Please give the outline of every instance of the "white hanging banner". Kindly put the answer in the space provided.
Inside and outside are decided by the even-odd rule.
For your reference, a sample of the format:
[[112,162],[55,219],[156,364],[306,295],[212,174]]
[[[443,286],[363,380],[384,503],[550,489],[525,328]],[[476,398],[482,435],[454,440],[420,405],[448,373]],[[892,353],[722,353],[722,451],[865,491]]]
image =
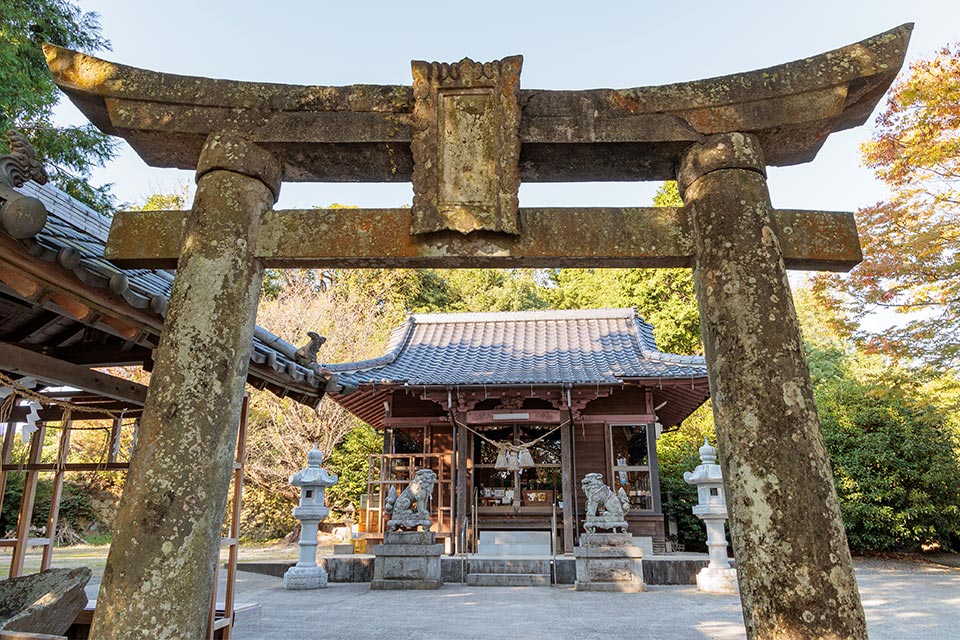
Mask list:
[[[21,406],[25,406],[29,407],[25,423],[14,423],[14,428],[20,425],[20,437],[25,444],[30,441],[32,434],[38,430],[36,423],[40,421],[39,411],[42,409],[42,405],[38,402],[34,400],[26,400],[17,404]],[[27,389],[33,389],[37,384],[37,380],[32,377],[24,377],[13,381],[18,385]],[[7,399],[10,395],[15,394],[14,390],[3,386],[0,390],[0,403]]]
[[36,424],[40,419],[39,412],[43,405],[33,400],[27,400],[24,404],[30,408],[26,417],[26,423],[23,423],[20,432],[21,439],[24,443],[28,443],[34,432],[38,430]]

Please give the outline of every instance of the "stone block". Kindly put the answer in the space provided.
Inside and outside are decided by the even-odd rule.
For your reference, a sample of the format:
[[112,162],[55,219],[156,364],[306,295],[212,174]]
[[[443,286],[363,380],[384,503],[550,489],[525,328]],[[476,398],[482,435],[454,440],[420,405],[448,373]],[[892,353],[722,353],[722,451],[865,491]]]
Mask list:
[[608,592],[637,593],[646,592],[647,588],[645,584],[641,582],[632,581],[628,582],[583,582],[577,581],[575,584],[575,590],[580,591]]
[[470,586],[484,586],[507,587],[519,586],[526,587],[547,587],[551,586],[551,578],[549,574],[531,574],[509,573],[504,574],[494,573],[484,573],[474,574],[472,573],[467,576],[466,584]]
[[436,589],[442,584],[441,559],[444,545],[436,543],[436,536],[434,532],[411,531],[387,532],[383,544],[375,545],[373,549],[375,556],[371,589],[377,590],[394,589]]
[[376,556],[426,556],[441,555],[443,551],[443,544],[383,544],[373,546],[373,554]]
[[[574,555],[576,563],[576,590],[582,591],[644,592],[646,588],[643,577],[642,550],[632,545],[632,537],[628,534],[613,534],[592,534],[581,536],[581,546],[574,547]],[[610,543],[602,546],[587,546],[583,543],[597,544]],[[626,539],[631,544],[623,544]]]
[[371,582],[371,590],[430,590],[439,589],[443,583],[439,580],[434,581],[426,580],[378,580],[376,579]]
[[698,590],[710,593],[739,593],[739,588],[736,568],[714,568],[706,567],[697,574],[696,581]]
[[575,558],[569,557],[558,557],[554,564],[554,582],[558,584],[571,585],[576,583],[576,565]]
[[351,543],[347,543],[343,544],[333,544],[333,551],[334,555],[352,555],[354,552],[354,545]]
[[580,558],[633,558],[640,559],[644,556],[641,548],[630,546],[628,547],[575,547],[574,552],[575,557]]
[[325,557],[318,560],[328,572],[329,582],[335,583],[356,582],[368,582],[373,579],[374,558],[352,555],[350,556],[339,556]]
[[633,536],[628,533],[583,533],[580,537],[580,547],[585,548],[610,547],[633,547]]
[[398,531],[394,532],[386,532],[384,536],[384,544],[391,545],[431,545],[436,543],[436,536],[435,532],[427,531]]
[[328,582],[328,576],[325,570],[321,566],[307,567],[293,566],[284,575],[284,588],[290,590],[308,590],[312,589],[325,588]]
[[519,100],[519,85],[522,57],[512,56],[502,60],[481,64],[465,58],[458,63],[446,64],[412,61],[414,104],[412,115],[412,138],[410,146],[414,161],[412,183],[414,192],[412,233],[417,234],[451,230],[466,234],[479,231],[519,234],[518,207],[520,140],[519,132],[521,111]]
[[588,563],[590,581],[611,582],[625,582],[633,579],[632,559],[628,558],[622,559],[610,559],[605,562],[596,562]]
[[91,576],[90,569],[84,567],[73,569],[52,569],[39,573],[0,581],[0,630],[26,632],[39,634],[64,635],[77,616],[85,607],[88,601],[84,588]]

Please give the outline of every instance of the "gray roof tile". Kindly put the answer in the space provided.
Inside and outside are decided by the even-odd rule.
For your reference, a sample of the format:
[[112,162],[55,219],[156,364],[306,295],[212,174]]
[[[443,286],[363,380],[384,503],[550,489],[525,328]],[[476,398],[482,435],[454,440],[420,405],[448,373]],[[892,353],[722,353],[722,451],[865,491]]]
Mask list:
[[324,365],[328,370],[338,374],[340,383],[349,386],[390,382],[414,385],[480,384],[592,383],[603,384],[617,383],[626,378],[666,379],[707,377],[703,357],[668,354],[659,351],[654,339],[652,326],[638,316],[634,308],[497,313],[414,314],[393,333],[386,353],[378,358],[360,362]]

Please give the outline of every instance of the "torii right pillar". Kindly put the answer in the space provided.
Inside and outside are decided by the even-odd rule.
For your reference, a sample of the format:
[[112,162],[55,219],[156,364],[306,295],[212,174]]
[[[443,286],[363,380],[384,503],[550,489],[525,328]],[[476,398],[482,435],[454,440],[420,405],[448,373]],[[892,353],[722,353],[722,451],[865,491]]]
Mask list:
[[777,229],[766,183],[765,166],[759,141],[750,134],[730,133],[710,137],[690,148],[683,156],[678,171],[679,189],[690,214],[694,247],[694,275],[722,468],[727,487],[732,542],[738,567],[742,605],[748,638],[752,640],[867,639],[866,625],[817,412],[779,238],[788,229]]

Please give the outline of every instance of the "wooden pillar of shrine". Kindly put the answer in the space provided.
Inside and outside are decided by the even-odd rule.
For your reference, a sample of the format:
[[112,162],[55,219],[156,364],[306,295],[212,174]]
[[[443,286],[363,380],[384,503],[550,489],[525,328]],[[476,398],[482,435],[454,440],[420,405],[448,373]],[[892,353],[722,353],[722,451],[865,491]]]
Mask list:
[[690,216],[695,261],[694,276],[716,425],[719,454],[728,496],[732,541],[737,561],[744,618],[749,639],[784,640],[819,638],[867,639],[865,621],[820,425],[781,248],[779,235],[793,232],[776,224],[766,184],[765,167],[759,142],[753,135],[733,133],[712,136],[685,152],[678,171],[679,188]]
[[469,452],[469,431],[461,424],[457,429],[457,456],[455,472],[455,520],[452,529],[455,535],[455,553],[469,552],[469,531],[470,527],[466,525],[469,505],[472,502],[468,493],[468,469],[467,460]]
[[182,238],[177,272],[133,456],[119,509],[90,637],[98,640],[177,637],[203,638],[208,624],[208,613],[248,365],[263,267],[255,254],[261,215],[275,203],[281,181],[281,165],[271,154],[235,135],[218,133],[208,136],[197,169],[198,190]]
[[572,435],[573,424],[571,420],[568,424],[561,424],[560,431],[561,453],[561,475],[563,502],[563,511],[562,544],[564,553],[568,554],[573,552],[574,544],[574,534],[576,523],[574,514],[576,499],[576,485],[573,468]]

